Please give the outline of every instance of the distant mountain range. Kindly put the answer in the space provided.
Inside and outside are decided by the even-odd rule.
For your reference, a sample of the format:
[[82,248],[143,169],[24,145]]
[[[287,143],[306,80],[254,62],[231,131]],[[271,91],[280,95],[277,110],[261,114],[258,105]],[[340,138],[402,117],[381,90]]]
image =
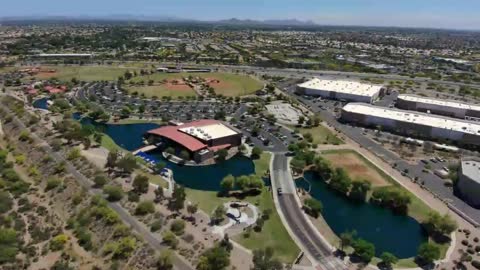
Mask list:
[[200,23],[224,25],[239,26],[317,26],[313,21],[304,21],[296,19],[274,20],[263,20],[241,19],[234,18],[222,20],[211,21],[188,19],[169,16],[151,16],[139,15],[117,14],[116,15],[100,16],[44,16],[40,15],[24,16],[15,16],[1,17],[0,22],[42,21],[62,21],[66,22],[85,21],[118,21],[157,22],[180,23]]

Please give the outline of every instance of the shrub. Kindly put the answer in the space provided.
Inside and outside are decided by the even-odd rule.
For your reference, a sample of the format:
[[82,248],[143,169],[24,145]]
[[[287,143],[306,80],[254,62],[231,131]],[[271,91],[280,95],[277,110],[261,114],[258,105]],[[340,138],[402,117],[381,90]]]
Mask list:
[[171,231],[177,235],[182,235],[184,233],[185,227],[185,221],[183,220],[178,219],[173,221],[170,227]]
[[163,242],[169,246],[173,249],[175,249],[176,248],[178,244],[178,240],[175,235],[175,234],[170,231],[165,231],[162,235]]
[[121,187],[115,186],[105,186],[103,189],[103,191],[106,195],[107,193],[107,200],[110,201],[118,201],[122,199],[124,194],[124,193]]
[[154,203],[151,201],[141,201],[137,206],[135,210],[135,214],[138,215],[144,215],[155,212],[155,210]]
[[152,232],[156,232],[160,230],[162,228],[163,224],[163,220],[159,219],[155,220],[150,226],[150,229]]
[[52,177],[47,180],[47,184],[45,190],[48,191],[54,189],[62,184],[62,180],[58,178],[54,177]]
[[60,234],[56,236],[50,241],[50,249],[54,251],[60,250],[63,249],[63,248],[65,244],[68,240],[68,236],[64,234]]

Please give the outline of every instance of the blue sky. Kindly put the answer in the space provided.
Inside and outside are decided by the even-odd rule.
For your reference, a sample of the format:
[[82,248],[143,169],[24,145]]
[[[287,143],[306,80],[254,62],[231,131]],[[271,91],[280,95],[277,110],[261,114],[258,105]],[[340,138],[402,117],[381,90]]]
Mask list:
[[273,19],[285,19],[294,18],[306,20],[312,20],[320,24],[349,25],[407,26],[480,30],[480,0],[167,0],[5,0],[1,0],[0,16],[51,15],[86,15],[97,16],[121,14],[155,16],[172,16],[182,18],[213,20],[230,18]]

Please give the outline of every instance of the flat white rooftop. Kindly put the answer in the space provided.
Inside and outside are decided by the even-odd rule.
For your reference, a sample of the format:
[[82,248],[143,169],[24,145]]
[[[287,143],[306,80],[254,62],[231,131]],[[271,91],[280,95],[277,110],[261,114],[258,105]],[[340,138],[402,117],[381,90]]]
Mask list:
[[466,159],[462,160],[461,164],[462,168],[462,174],[466,176],[478,183],[480,183],[480,162],[476,160]]
[[410,123],[414,123],[422,125],[465,133],[467,134],[480,135],[480,124],[466,121],[449,118],[441,116],[403,110],[380,107],[362,103],[350,103],[343,107],[344,111],[355,113],[400,121]]
[[307,88],[313,90],[320,90],[334,92],[364,96],[373,96],[380,92],[383,86],[381,85],[376,85],[359,82],[352,81],[338,80],[328,80],[316,78],[313,79],[298,85],[300,87]]
[[424,97],[413,95],[403,94],[398,96],[398,99],[415,102],[441,106],[461,109],[470,110],[480,111],[480,105],[471,104],[458,102],[444,100],[431,98]]
[[182,128],[178,129],[185,133],[195,137],[199,139],[207,141],[209,140],[221,138],[237,134],[237,132],[226,126],[220,123],[205,125],[196,127],[194,126]]

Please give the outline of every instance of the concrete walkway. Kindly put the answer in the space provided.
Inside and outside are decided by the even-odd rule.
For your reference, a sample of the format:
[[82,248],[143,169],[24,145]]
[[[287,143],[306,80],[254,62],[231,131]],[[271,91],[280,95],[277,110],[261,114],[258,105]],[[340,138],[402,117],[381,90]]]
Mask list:
[[[223,236],[226,230],[235,225],[240,224],[244,224],[248,226],[255,224],[257,220],[259,215],[258,213],[259,211],[257,207],[249,203],[243,202],[228,202],[223,204],[227,211],[228,219],[228,223],[220,226],[213,226],[212,232]],[[252,216],[248,216],[245,212],[242,212],[240,208],[233,208],[231,203],[235,203],[244,205],[252,211]]]

